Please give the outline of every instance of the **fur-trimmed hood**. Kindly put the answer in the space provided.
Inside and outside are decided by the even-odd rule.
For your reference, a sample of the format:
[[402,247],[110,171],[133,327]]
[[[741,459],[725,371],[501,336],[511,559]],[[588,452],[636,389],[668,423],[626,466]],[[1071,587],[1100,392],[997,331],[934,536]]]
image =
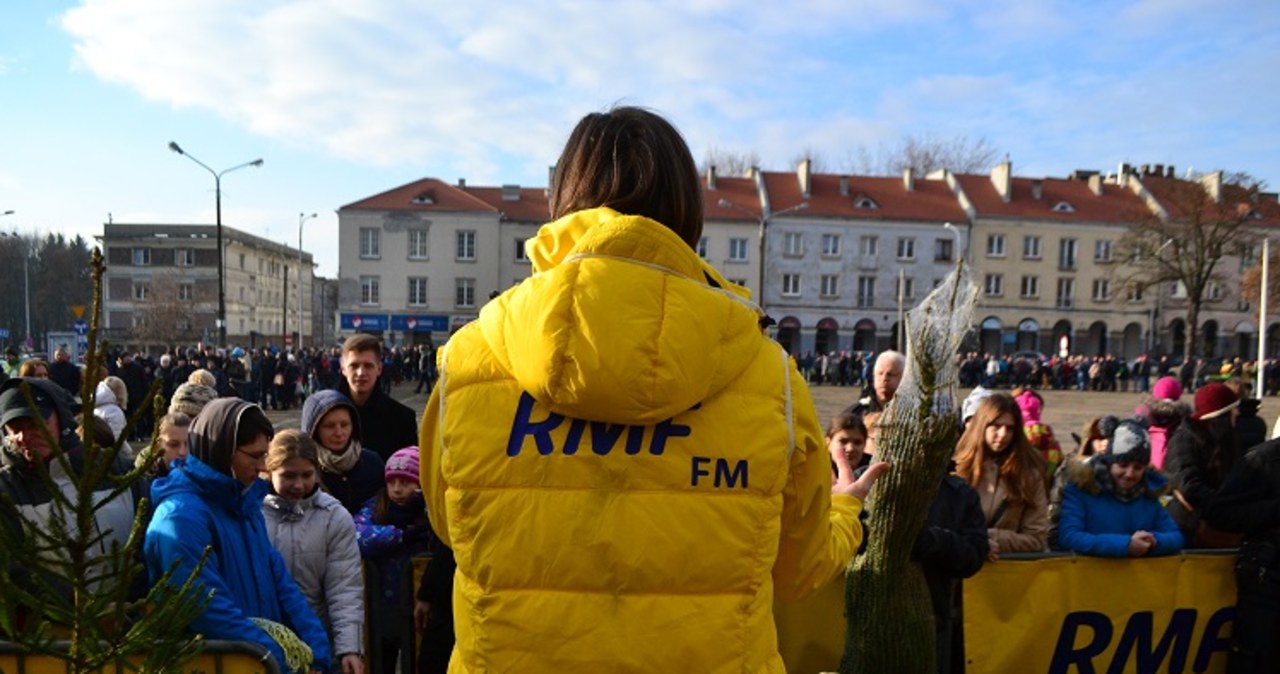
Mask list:
[[[1065,476],[1067,481],[1088,494],[1096,495],[1102,492],[1104,486],[1099,483],[1096,473],[1100,462],[1094,461],[1102,455],[1094,455],[1084,460],[1072,459],[1068,460],[1064,467]],[[1148,466],[1144,479],[1147,495],[1155,498],[1170,492],[1169,480],[1165,475],[1152,466]]]

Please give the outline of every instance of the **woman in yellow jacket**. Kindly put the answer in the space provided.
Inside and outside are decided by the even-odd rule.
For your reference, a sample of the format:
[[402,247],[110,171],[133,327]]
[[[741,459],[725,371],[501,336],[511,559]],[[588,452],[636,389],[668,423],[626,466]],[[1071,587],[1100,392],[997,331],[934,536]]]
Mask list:
[[457,640],[450,672],[782,672],[772,612],[773,599],[803,597],[831,580],[852,557],[862,537],[857,513],[883,465],[855,484],[846,469],[833,485],[823,433],[804,381],[781,347],[761,332],[762,311],[694,252],[702,229],[702,196],[693,159],[678,132],[659,115],[626,107],[586,116],[572,132],[557,166],[550,195],[553,220],[525,245],[534,274],[492,301],[438,353],[440,380],[428,403],[421,432],[423,486],[433,527],[455,552],[454,611]]

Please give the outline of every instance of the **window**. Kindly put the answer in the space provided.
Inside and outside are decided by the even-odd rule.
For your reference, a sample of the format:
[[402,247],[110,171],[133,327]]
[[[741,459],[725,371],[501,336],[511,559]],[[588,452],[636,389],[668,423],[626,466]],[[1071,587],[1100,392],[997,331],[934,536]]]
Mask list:
[[174,250],[174,264],[177,266],[194,266],[194,257],[193,250],[189,248],[179,248]]
[[1108,262],[1112,261],[1112,241],[1108,240],[1097,240],[1095,244],[1094,260],[1097,262]]
[[1052,210],[1059,213],[1072,213],[1076,211],[1073,205],[1064,201],[1056,203],[1053,207]]
[[1059,256],[1059,268],[1065,270],[1071,270],[1076,268],[1077,264],[1077,243],[1076,239],[1066,238],[1060,241]]
[[139,301],[146,301],[150,299],[151,293],[151,285],[147,282],[133,282],[132,295],[134,300]]
[[458,308],[475,308],[475,283],[474,279],[468,278],[457,278],[455,288],[455,306]]
[[455,256],[457,260],[464,261],[474,261],[476,258],[476,236],[475,231],[469,230],[461,230],[456,233],[456,249]]
[[911,299],[914,295],[914,280],[911,278],[901,277],[895,280],[895,298],[900,296],[904,299]]
[[801,295],[800,286],[800,276],[797,274],[782,274],[782,293],[784,296],[795,297]]
[[1002,274],[986,274],[984,278],[984,294],[987,296],[999,296],[1003,294]]
[[1025,275],[1021,277],[1020,294],[1021,298],[1035,298],[1039,297],[1038,276],[1030,275]]
[[1256,245],[1250,244],[1242,244],[1239,255],[1239,270],[1244,271],[1258,263],[1260,258],[1259,251]]
[[1205,296],[1207,300],[1214,301],[1221,300],[1223,295],[1222,290],[1222,286],[1218,281],[1210,280],[1205,289]]
[[1092,286],[1092,300],[1102,302],[1110,301],[1111,297],[1111,281],[1108,279],[1094,279]]
[[902,260],[911,260],[915,258],[914,242],[914,238],[897,238],[897,259]]
[[[241,253],[239,255],[239,267],[242,271],[246,269],[245,263],[246,261],[245,254]],[[243,332],[243,329],[240,331]]]
[[803,255],[803,238],[801,233],[797,232],[784,232],[784,255],[794,257]]
[[1181,281],[1175,281],[1172,292],[1170,296],[1174,299],[1186,299],[1188,295],[1186,285]]
[[731,238],[729,241],[729,262],[743,262],[747,261],[747,239],[743,238]]
[[408,258],[411,260],[424,260],[429,258],[428,235],[428,231],[420,229],[410,229],[408,232]]
[[148,248],[132,248],[132,261],[134,266],[149,266],[151,263],[151,250]]
[[838,275],[822,275],[820,278],[820,295],[823,297],[834,297],[838,295]]
[[1074,279],[1070,278],[1059,278],[1057,285],[1056,306],[1059,308],[1072,308],[1074,303]]
[[178,286],[178,299],[182,301],[190,301],[194,299],[194,287],[192,283],[180,283]]
[[743,287],[747,287],[748,283],[746,279],[738,278],[730,278],[729,281],[734,284]]
[[379,291],[380,277],[376,276],[360,276],[361,296],[361,305],[377,305],[380,301],[380,295]]
[[517,238],[515,241],[515,261],[523,263],[529,261],[526,251],[525,245],[527,240],[526,238]]
[[861,256],[876,256],[878,253],[878,237],[874,236],[861,236],[859,243],[859,251]]
[[709,242],[708,237],[704,236],[700,238],[697,248],[697,253],[701,259],[707,259]]
[[858,289],[856,303],[856,307],[867,308],[873,306],[875,291],[875,277],[867,276],[860,276],[858,280]]
[[1142,284],[1138,283],[1130,283],[1126,289],[1126,301],[1133,303],[1143,302],[1144,288]]
[[951,239],[935,239],[935,245],[934,260],[947,262],[952,261],[954,253],[954,241]]
[[841,236],[838,234],[822,234],[822,255],[826,257],[838,257],[841,253]]
[[1041,259],[1041,240],[1039,236],[1025,236],[1023,240],[1023,259]]
[[1002,234],[993,234],[988,236],[987,241],[987,255],[990,257],[1005,257],[1005,236]]
[[366,259],[375,259],[380,258],[380,230],[377,228],[362,228],[359,230],[360,242],[360,257]]
[[425,307],[427,304],[427,277],[408,277],[408,306]]

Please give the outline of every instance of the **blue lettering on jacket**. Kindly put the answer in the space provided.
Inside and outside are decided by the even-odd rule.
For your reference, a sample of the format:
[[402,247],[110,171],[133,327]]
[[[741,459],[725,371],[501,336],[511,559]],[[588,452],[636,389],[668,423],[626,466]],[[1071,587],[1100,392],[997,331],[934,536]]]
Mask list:
[[[584,433],[590,428],[592,452],[603,457],[611,452],[625,433],[624,452],[628,455],[638,455],[643,449],[647,427],[640,425],[627,425],[572,419],[560,451],[565,455],[575,455],[581,445]],[[532,437],[539,455],[551,455],[556,449],[556,441],[551,434],[567,419],[562,415],[548,412],[546,418],[536,421],[532,418],[535,400],[529,393],[521,393],[512,423],[507,446],[507,456],[512,457],[518,456],[526,439]],[[689,426],[675,423],[673,419],[667,419],[652,426],[652,434],[648,446],[649,455],[661,456],[664,452],[668,439],[690,436],[692,430]],[[745,482],[745,468],[726,472],[725,479],[731,482],[741,479]]]

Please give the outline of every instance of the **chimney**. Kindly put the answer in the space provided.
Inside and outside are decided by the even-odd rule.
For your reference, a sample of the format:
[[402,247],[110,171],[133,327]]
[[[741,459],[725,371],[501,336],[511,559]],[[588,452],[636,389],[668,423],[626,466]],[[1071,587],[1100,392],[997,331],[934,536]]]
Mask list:
[[1220,170],[1206,174],[1200,178],[1200,181],[1206,191],[1215,203],[1221,203],[1222,199],[1223,178],[1225,174]]
[[706,179],[707,183],[707,188],[710,192],[716,189],[716,168],[713,164],[707,167],[707,175]]
[[1011,201],[1011,178],[1012,166],[1010,161],[1006,160],[992,169],[991,174],[991,180],[996,190],[1001,197],[1003,202],[1008,203]]
[[1093,174],[1088,179],[1088,185],[1092,193],[1096,196],[1103,196],[1103,180],[1102,176],[1098,174]]
[[910,166],[903,169],[903,183],[906,191],[910,192],[914,191],[915,184],[914,186],[915,179],[913,170]]
[[1166,172],[1165,177],[1172,179],[1176,177],[1175,166],[1171,164],[1166,167]]
[[806,157],[799,162],[797,166],[797,174],[800,190],[804,198],[811,197],[811,162],[810,158]]
[[457,187],[465,189],[466,185],[465,178],[461,177],[459,177],[457,181]]
[[520,200],[520,186],[515,184],[504,184],[501,189],[501,200],[505,202],[512,202]]
[[1130,164],[1126,163],[1121,163],[1118,168],[1117,175],[1117,184],[1121,187],[1127,187],[1129,178],[1132,168]]
[[850,179],[849,176],[840,176],[839,181],[839,190],[840,196],[845,197],[849,196]]
[[1164,177],[1164,165],[1160,164],[1155,164],[1153,168],[1153,175],[1159,177]]
[[1142,177],[1146,177],[1150,175],[1151,169],[1150,164],[1142,164],[1139,169],[1139,175]]
[[1043,197],[1043,179],[1033,179],[1031,182],[1031,195],[1034,200],[1041,200]]

